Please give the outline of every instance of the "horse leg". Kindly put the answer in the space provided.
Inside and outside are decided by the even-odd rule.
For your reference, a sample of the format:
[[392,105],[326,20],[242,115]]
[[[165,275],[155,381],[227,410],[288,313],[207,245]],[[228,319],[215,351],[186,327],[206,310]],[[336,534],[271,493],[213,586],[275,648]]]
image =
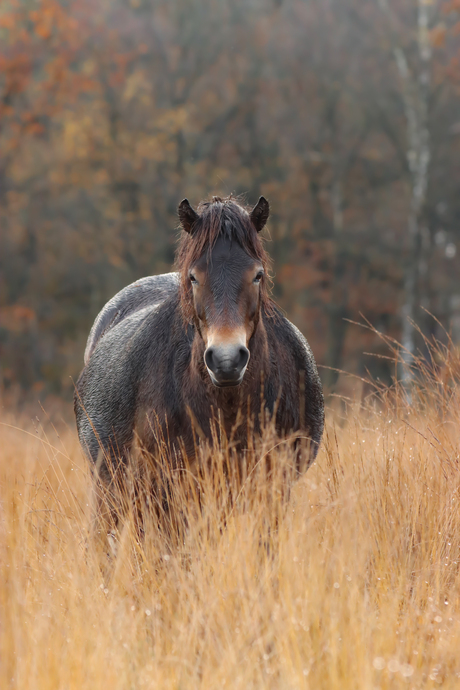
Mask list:
[[124,511],[123,491],[122,493],[124,462],[120,459],[104,457],[103,451],[101,450],[96,461],[92,467],[91,512],[90,538],[93,545],[99,553],[105,554],[107,560],[110,561],[116,557],[117,553],[118,535],[120,524]]

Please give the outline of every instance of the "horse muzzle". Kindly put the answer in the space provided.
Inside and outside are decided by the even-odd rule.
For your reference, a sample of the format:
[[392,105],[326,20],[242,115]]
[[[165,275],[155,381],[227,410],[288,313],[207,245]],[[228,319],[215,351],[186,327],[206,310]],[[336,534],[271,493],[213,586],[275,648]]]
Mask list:
[[245,346],[239,345],[213,345],[205,350],[204,360],[212,382],[216,387],[234,387],[240,385],[243,379],[250,356],[249,350]]

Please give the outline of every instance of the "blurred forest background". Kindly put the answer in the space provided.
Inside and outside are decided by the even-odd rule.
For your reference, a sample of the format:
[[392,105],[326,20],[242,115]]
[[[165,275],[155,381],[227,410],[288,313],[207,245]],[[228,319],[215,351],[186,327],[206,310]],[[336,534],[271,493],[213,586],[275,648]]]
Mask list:
[[[380,331],[403,342],[410,352],[424,346],[420,335],[409,324],[412,318],[427,336],[443,337],[441,328],[424,310],[430,311],[460,344],[460,0],[1,0],[0,9],[0,384],[4,396],[71,399],[74,381],[81,368],[86,337],[97,312],[115,292],[140,276],[171,270],[177,234],[177,203],[186,195],[194,205],[209,194],[243,194],[253,204],[261,193],[271,201],[269,252],[274,259],[276,299],[309,340],[319,364],[389,380],[395,374],[391,363],[364,353],[385,353],[377,335],[349,322],[367,320]],[[329,390],[337,385],[337,373],[325,367],[320,371]]]

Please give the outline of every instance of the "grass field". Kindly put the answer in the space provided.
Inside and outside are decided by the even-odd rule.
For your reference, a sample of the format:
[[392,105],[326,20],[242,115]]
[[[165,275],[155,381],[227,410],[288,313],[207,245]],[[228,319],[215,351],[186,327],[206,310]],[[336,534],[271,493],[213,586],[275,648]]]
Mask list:
[[[164,530],[160,535],[152,519],[140,541],[129,517],[120,536],[116,557],[106,566],[89,541],[91,481],[73,429],[46,430],[4,413],[0,430],[1,511],[0,516],[0,688],[27,689],[124,690],[142,688],[213,689],[223,688],[346,689],[460,687],[460,493],[459,454],[460,408],[457,387],[444,366],[409,405],[392,393],[349,405],[344,412],[329,411],[325,439],[315,465],[295,485],[287,508],[283,508],[276,479],[269,484],[263,472],[256,472],[236,496],[231,509],[223,510],[209,479],[204,482],[202,512],[197,511],[193,499],[181,508],[188,518],[188,529],[180,544]],[[293,455],[282,444],[271,451],[279,465],[290,463]],[[267,436],[265,450],[269,450],[273,440]],[[215,453],[216,467],[224,454]]]

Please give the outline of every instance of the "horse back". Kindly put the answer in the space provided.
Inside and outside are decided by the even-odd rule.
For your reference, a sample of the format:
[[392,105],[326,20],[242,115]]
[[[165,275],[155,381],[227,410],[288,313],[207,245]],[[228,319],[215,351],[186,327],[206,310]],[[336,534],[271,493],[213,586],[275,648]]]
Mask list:
[[87,364],[99,341],[106,333],[132,314],[149,306],[157,306],[170,296],[178,291],[179,283],[179,277],[177,273],[169,273],[160,275],[144,277],[127,286],[119,292],[110,300],[106,304],[97,316],[89,335],[84,356],[84,363]]

